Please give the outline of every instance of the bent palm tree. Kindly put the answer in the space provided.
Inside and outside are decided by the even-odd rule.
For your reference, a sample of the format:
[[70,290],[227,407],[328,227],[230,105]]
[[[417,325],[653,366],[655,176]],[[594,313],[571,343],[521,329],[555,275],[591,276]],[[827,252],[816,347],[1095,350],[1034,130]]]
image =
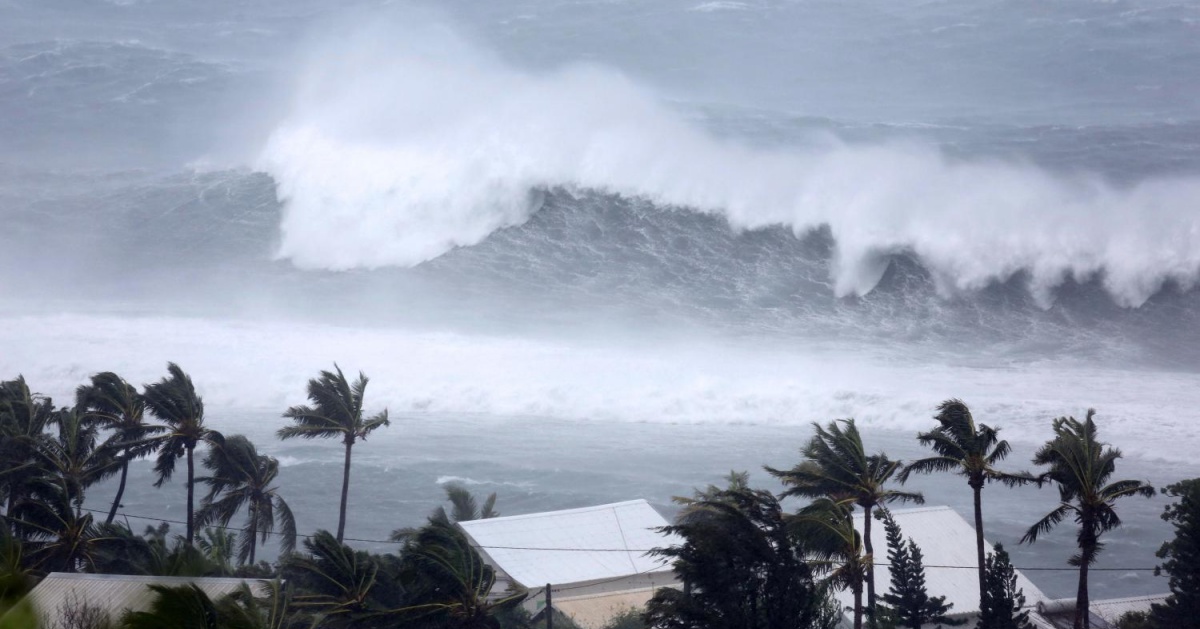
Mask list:
[[1098,441],[1093,409],[1089,409],[1085,420],[1081,422],[1072,417],[1060,417],[1053,422],[1055,437],[1040,448],[1033,458],[1034,464],[1051,466],[1041,477],[1057,484],[1060,492],[1060,505],[1031,527],[1022,538],[1021,543],[1032,543],[1041,535],[1047,533],[1072,513],[1080,528],[1077,539],[1080,551],[1070,559],[1070,564],[1080,567],[1074,625],[1075,629],[1090,627],[1089,613],[1088,567],[1095,562],[1103,546],[1098,536],[1121,526],[1121,521],[1113,507],[1117,499],[1134,495],[1152,497],[1156,491],[1149,484],[1133,480],[1108,481],[1115,470],[1115,461],[1123,456],[1120,451]]
[[294,551],[296,540],[296,523],[290,508],[273,485],[278,474],[279,464],[275,458],[259,454],[252,442],[241,434],[225,438],[222,444],[212,447],[203,462],[213,475],[197,479],[209,485],[211,491],[203,500],[197,519],[201,527],[217,521],[223,526],[227,525],[244,506],[248,509],[247,523],[242,533],[238,551],[240,563],[254,563],[256,545],[265,542],[274,531],[277,521],[280,527],[281,551],[285,554]]
[[60,479],[69,499],[78,513],[82,511],[85,490],[94,484],[117,473],[119,463],[111,457],[109,452],[97,446],[97,430],[95,426],[86,424],[80,414],[70,409],[62,409],[54,414],[54,422],[59,429],[56,438],[44,440],[38,452],[39,463],[42,468]]
[[[457,522],[461,522],[499,517],[500,513],[495,510],[497,495],[494,491],[485,500],[481,509],[474,495],[464,487],[456,483],[447,483],[444,488],[448,500],[451,504],[451,509],[448,513],[444,506],[438,506],[428,518],[428,522],[449,525]],[[389,537],[392,542],[403,542],[419,530],[413,526],[393,530]]]
[[364,397],[368,379],[361,371],[357,380],[351,386],[340,368],[335,364],[335,372],[321,371],[319,378],[309,380],[307,388],[308,398],[315,406],[293,406],[282,415],[294,421],[294,425],[284,427],[277,432],[280,439],[302,437],[307,439],[340,437],[345,448],[343,478],[336,541],[341,542],[344,536],[351,464],[352,447],[359,440],[365,440],[368,435],[378,428],[389,425],[387,409],[369,418],[363,418]]
[[120,479],[117,491],[104,524],[111,524],[121,503],[126,485],[129,462],[151,454],[160,444],[150,438],[163,432],[165,427],[147,423],[144,416],[145,402],[135,387],[111,371],[92,375],[90,385],[81,385],[76,392],[76,407],[86,422],[113,431],[102,447],[108,450],[119,452],[120,470]]
[[837,501],[823,497],[817,499],[789,520],[790,528],[797,538],[805,540],[805,551],[820,573],[825,574],[825,583],[832,588],[851,591],[854,602],[854,629],[863,629],[863,583],[867,578],[873,564],[873,555],[869,552],[864,553],[863,538],[854,527],[852,512],[854,504],[852,500]]
[[54,418],[55,410],[51,399],[31,391],[22,375],[15,380],[0,382],[0,481],[7,490],[7,503],[6,512],[11,512],[15,505],[24,497],[28,484],[40,474],[35,458],[39,449],[48,438],[45,431]]
[[[923,494],[889,489],[884,485],[901,469],[902,461],[891,461],[885,454],[867,455],[860,436],[853,419],[832,421],[826,428],[814,423],[815,434],[802,450],[805,460],[790,470],[765,469],[790,487],[782,495],[815,499],[825,497],[836,503],[846,503],[859,506],[864,510],[863,538],[866,554],[874,555],[871,537],[872,511],[875,506],[900,501],[924,504]],[[867,614],[872,615],[876,601],[873,565],[868,565],[866,574]]]
[[186,542],[190,547],[193,543],[195,534],[194,515],[194,486],[195,482],[194,450],[200,442],[220,443],[223,438],[219,433],[204,426],[204,411],[202,399],[196,392],[190,377],[176,363],[168,363],[169,375],[157,383],[146,385],[143,394],[146,408],[166,424],[166,431],[155,439],[159,452],[154,469],[158,477],[155,486],[160,487],[172,477],[177,459],[183,457],[187,460],[187,523]]
[[954,472],[965,477],[973,492],[978,575],[981,600],[985,590],[985,548],[981,500],[981,492],[986,482],[999,481],[1009,486],[1034,482],[1034,478],[1027,473],[1012,474],[997,470],[994,466],[1012,452],[1008,442],[997,439],[999,430],[984,424],[976,424],[967,405],[960,400],[951,399],[942,402],[935,417],[940,425],[932,431],[918,434],[918,441],[936,452],[937,456],[917,460],[905,467],[897,479],[905,484],[912,473]]

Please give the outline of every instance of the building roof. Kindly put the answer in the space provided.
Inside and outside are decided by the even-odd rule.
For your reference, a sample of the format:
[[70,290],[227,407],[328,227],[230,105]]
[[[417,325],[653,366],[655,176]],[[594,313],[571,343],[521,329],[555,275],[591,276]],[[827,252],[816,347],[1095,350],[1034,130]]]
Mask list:
[[123,575],[59,573],[50,573],[26,597],[37,611],[43,626],[55,628],[64,608],[85,604],[104,610],[114,622],[127,610],[142,611],[148,610],[155,595],[149,585],[176,586],[194,584],[214,600],[237,590],[243,583],[256,584],[259,580],[231,578],[170,577]]
[[[912,538],[922,550],[927,589],[930,596],[946,596],[946,602],[954,604],[949,614],[955,616],[979,613],[979,605],[975,529],[952,508],[943,506],[896,510],[891,511],[906,540]],[[882,594],[890,588],[890,571],[887,562],[886,534],[882,523],[875,520],[872,524],[872,542],[875,553],[875,583],[877,593]],[[1017,570],[1018,586],[1023,590],[1028,607],[1046,599],[1045,595],[1021,573]],[[853,595],[847,590],[837,592],[838,601],[845,606],[853,605]],[[859,512],[854,515],[856,528],[862,532],[863,514]],[[965,566],[969,568],[942,568],[936,566]]]
[[[1096,629],[1110,629],[1116,626],[1119,619],[1127,612],[1149,612],[1152,604],[1164,602],[1170,593],[1089,601],[1090,621],[1091,626]],[[1076,597],[1046,601],[1038,606],[1038,613],[1047,625],[1055,629],[1062,627],[1069,628],[1073,623]]]
[[561,511],[467,521],[458,524],[485,556],[514,582],[526,587],[535,587],[549,583],[556,585],[620,578],[625,576],[671,570],[669,563],[661,558],[650,556],[646,550],[682,543],[680,539],[660,533],[655,530],[668,524],[644,499]]

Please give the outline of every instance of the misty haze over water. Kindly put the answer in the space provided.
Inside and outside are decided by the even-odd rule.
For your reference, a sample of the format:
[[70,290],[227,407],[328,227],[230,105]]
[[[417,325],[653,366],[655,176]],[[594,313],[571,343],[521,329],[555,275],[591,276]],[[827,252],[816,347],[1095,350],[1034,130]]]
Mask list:
[[[432,508],[447,477],[475,478],[517,512],[645,496],[659,505],[728,471],[791,463],[814,421],[856,416],[873,445],[909,458],[938,401],[959,396],[1019,447],[1016,469],[1049,433],[1049,418],[1099,408],[1102,436],[1131,456],[1125,469],[1161,484],[1196,472],[1195,409],[1200,407],[1200,207],[1200,4],[1141,1],[976,2],[610,1],[383,2],[183,0],[0,0],[0,378],[23,373],[34,388],[64,401],[89,373],[112,369],[137,384],[159,378],[168,359],[192,373],[219,429],[246,431],[270,453],[293,460],[284,484],[311,489],[300,527],[321,525],[325,448],[271,441],[280,410],[302,400],[304,381],[334,361],[372,376],[371,403],[406,417],[362,463],[394,475],[412,502],[356,499],[365,531],[416,523]],[[1133,525],[1113,537],[1102,564],[1147,567],[1164,535],[1158,501],[1126,506]],[[1002,537],[1040,517],[1053,492],[996,490],[988,507]],[[1109,572],[1094,579],[1113,596],[1164,590],[1166,582]],[[930,498],[963,510],[965,489],[945,478]],[[1072,577],[1034,576],[1051,594],[1069,593]],[[145,489],[143,509],[161,508],[167,492]],[[687,463],[661,450],[664,442],[686,443]],[[1044,547],[1070,554],[1065,530]],[[496,449],[461,444],[464,433]],[[1026,548],[1015,559],[1045,560]]]

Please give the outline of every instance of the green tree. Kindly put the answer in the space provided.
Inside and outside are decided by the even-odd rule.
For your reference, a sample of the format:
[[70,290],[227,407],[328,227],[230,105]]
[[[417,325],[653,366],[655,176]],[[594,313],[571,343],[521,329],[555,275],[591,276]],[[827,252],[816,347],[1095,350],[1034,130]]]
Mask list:
[[1017,584],[1017,577],[1008,554],[998,542],[986,559],[985,570],[985,588],[980,610],[980,617],[977,629],[1033,629],[1029,619],[1029,611],[1025,609],[1026,601],[1023,591]]
[[369,434],[380,427],[389,425],[387,410],[368,418],[364,418],[364,399],[368,378],[361,372],[352,386],[336,363],[334,372],[322,371],[319,377],[308,382],[308,398],[314,406],[295,406],[288,409],[283,416],[294,420],[294,425],[284,427],[277,432],[280,439],[299,437],[308,438],[341,438],[345,449],[343,476],[338,525],[336,540],[341,543],[344,537],[350,476],[352,447],[357,441],[366,439]]
[[40,448],[48,439],[46,432],[56,412],[51,399],[31,391],[23,376],[18,376],[15,380],[0,382],[0,481],[7,491],[7,512],[11,512],[16,503],[23,498],[28,484],[42,473],[37,460],[37,454]]
[[60,479],[63,487],[77,512],[82,512],[86,489],[98,482],[113,475],[118,471],[119,462],[111,456],[111,451],[98,447],[98,428],[85,422],[82,415],[71,409],[63,409],[54,413],[52,422],[57,426],[57,433],[54,438],[42,440],[38,452],[39,465],[44,471]]
[[407,626],[435,629],[499,629],[501,625],[497,615],[518,605],[527,597],[524,592],[501,594],[492,599],[491,592],[496,580],[495,570],[485,562],[463,533],[449,523],[432,522],[409,537],[402,555],[402,574],[408,598],[402,608],[388,612],[382,616],[408,622]]
[[128,611],[122,619],[122,629],[223,629],[220,623],[216,606],[209,596],[193,583],[175,587],[160,585],[147,586],[156,594],[148,611]]
[[[444,488],[447,498],[451,505],[451,509],[448,513],[443,506],[438,506],[429,518],[430,522],[442,524],[446,524],[498,517],[500,512],[495,511],[496,493],[490,494],[485,500],[481,509],[476,498],[469,490],[456,483],[447,483]],[[396,542],[403,542],[420,529],[413,527],[405,527],[391,531],[390,540]]]
[[74,572],[81,567],[88,569],[94,569],[94,558],[98,545],[103,539],[93,522],[92,514],[79,512],[64,479],[47,477],[37,479],[30,484],[30,493],[14,506],[9,519],[15,531],[26,540],[26,548],[32,565],[40,572]]
[[1021,543],[1032,543],[1072,514],[1079,525],[1077,540],[1080,551],[1070,559],[1070,565],[1079,567],[1079,576],[1074,629],[1090,628],[1089,614],[1088,569],[1096,560],[1102,548],[1099,538],[1101,534],[1118,528],[1122,523],[1115,509],[1116,500],[1135,495],[1150,497],[1156,492],[1149,484],[1134,480],[1109,481],[1122,452],[1098,441],[1093,409],[1089,409],[1083,423],[1072,417],[1057,418],[1053,425],[1055,436],[1037,451],[1033,460],[1036,465],[1050,467],[1040,478],[1057,484],[1060,495],[1060,504],[1030,528],[1022,538]]
[[777,499],[772,493],[733,484],[729,488],[698,491],[693,499],[678,499],[687,506],[672,526],[665,527],[664,532],[680,536],[684,543],[652,552],[671,561],[677,576],[683,584],[682,591],[669,588],[658,589],[646,608],[648,625],[660,629],[699,629],[711,627],[778,629],[795,629],[830,626],[826,590],[818,584],[808,561],[808,547],[801,542],[806,538],[795,534]]
[[931,431],[918,434],[918,441],[933,450],[937,455],[915,461],[904,468],[899,477],[900,483],[906,483],[912,473],[953,472],[966,478],[968,485],[973,490],[978,575],[981,600],[985,589],[985,549],[981,491],[987,482],[999,481],[1012,486],[1036,481],[1029,473],[1006,473],[994,467],[1011,453],[1008,441],[998,440],[999,430],[984,424],[976,424],[969,408],[961,400],[951,399],[940,404],[935,419],[940,425]]
[[853,629],[861,629],[863,625],[863,591],[869,568],[874,562],[873,555],[864,553],[863,538],[855,528],[853,520],[853,500],[847,499],[837,502],[829,498],[822,497],[815,500],[790,519],[790,528],[794,536],[806,540],[806,552],[817,573],[823,575],[825,586],[834,589],[851,591],[853,598]]
[[1153,604],[1149,618],[1155,627],[1180,629],[1200,627],[1200,479],[1190,479],[1167,486],[1163,493],[1177,500],[1166,506],[1161,517],[1173,525],[1175,532],[1174,539],[1164,543],[1157,552],[1157,557],[1167,560],[1155,570],[1156,576],[1164,572],[1169,576],[1170,596],[1161,604]]
[[357,551],[337,541],[329,532],[321,530],[303,542],[304,552],[285,557],[281,564],[281,578],[295,587],[294,607],[322,629],[389,629],[395,624],[385,615],[405,606],[406,599],[400,576],[400,560],[392,555],[373,555],[364,551]]
[[[783,496],[795,496],[813,499],[826,496],[836,503],[847,501],[863,509],[863,541],[867,555],[873,555],[871,536],[872,511],[877,506],[899,501],[922,504],[925,498],[919,493],[888,489],[887,484],[901,469],[902,461],[892,461],[883,453],[868,455],[853,419],[833,421],[826,428],[814,423],[815,434],[802,450],[803,461],[790,470],[766,469],[788,486]],[[876,602],[873,565],[868,565],[866,574],[867,610],[868,618],[872,617]]]
[[158,477],[155,486],[160,487],[172,477],[177,459],[186,457],[187,469],[186,491],[187,495],[186,544],[192,546],[195,536],[195,515],[194,494],[195,476],[194,449],[202,442],[219,444],[223,439],[219,432],[207,428],[204,423],[204,409],[202,399],[197,393],[190,377],[176,363],[168,363],[168,376],[157,383],[146,385],[143,394],[146,408],[166,425],[166,431],[155,439],[159,452],[154,469]]
[[242,435],[234,435],[211,447],[203,462],[212,475],[197,479],[209,485],[210,492],[203,500],[197,519],[201,527],[216,522],[225,527],[244,507],[247,511],[247,520],[242,532],[238,557],[240,563],[254,564],[256,545],[267,542],[278,522],[281,552],[285,554],[294,551],[297,536],[295,520],[290,508],[273,484],[278,476],[279,464],[275,458],[259,454],[254,444]]
[[76,392],[76,408],[86,422],[112,432],[103,447],[108,451],[115,452],[120,465],[120,481],[105,523],[111,524],[120,506],[126,486],[129,462],[152,454],[159,444],[152,437],[165,431],[165,427],[147,422],[145,416],[145,401],[136,388],[111,371],[92,375],[89,384],[80,386]]
[[888,509],[882,508],[874,515],[884,523],[887,541],[891,583],[889,591],[881,597],[884,603],[889,606],[888,615],[895,619],[897,626],[918,629],[928,624],[953,626],[963,624],[963,620],[950,619],[946,615],[954,605],[945,603],[945,596],[931,597],[928,593],[921,549],[910,537],[906,542],[902,536],[901,529]]

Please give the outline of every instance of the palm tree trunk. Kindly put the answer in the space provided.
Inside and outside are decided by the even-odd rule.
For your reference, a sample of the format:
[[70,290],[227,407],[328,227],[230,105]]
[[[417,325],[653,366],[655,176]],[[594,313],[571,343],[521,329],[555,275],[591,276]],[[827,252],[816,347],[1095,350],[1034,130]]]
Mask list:
[[253,566],[255,561],[255,553],[257,542],[257,523],[255,505],[252,500],[249,506],[250,523],[249,528],[250,541],[248,565]]
[[[1082,548],[1081,553],[1082,561],[1080,567],[1080,571],[1075,616],[1073,625],[1074,629],[1090,629],[1090,623],[1088,581],[1088,576],[1089,560],[1091,556],[1091,550],[1087,548]],[[1085,545],[1090,545],[1090,542],[1084,542]]]
[[854,599],[854,629],[862,629],[863,624],[862,621],[863,612],[862,599],[862,584],[858,584],[852,588]]
[[336,538],[340,544],[343,540],[346,518],[348,498],[348,489],[350,477],[351,461],[351,449],[354,442],[350,440],[345,440],[345,451],[343,481],[341,495],[339,520]]
[[971,482],[971,486],[974,494],[974,514],[976,534],[978,578],[979,582],[980,607],[981,611],[983,607],[983,597],[986,589],[985,580],[985,548],[981,502],[981,497],[982,483]]
[[[114,498],[112,506],[106,518],[105,524],[111,524],[120,505],[126,485],[128,466],[128,460],[127,457],[122,466],[121,476],[117,492]],[[128,449],[125,449],[125,456],[128,457]]]
[[190,548],[193,544],[194,536],[194,506],[193,502],[194,494],[194,463],[193,456],[194,446],[190,445],[186,447],[187,466],[188,470],[187,485],[187,543]]
[[875,627],[875,610],[876,598],[874,577],[875,573],[874,568],[874,564],[873,547],[871,539],[872,507],[867,505],[864,509],[865,514],[864,519],[864,537],[863,541],[865,551],[871,558],[867,565],[867,577],[866,581],[867,595],[867,602],[866,611],[869,625]]

